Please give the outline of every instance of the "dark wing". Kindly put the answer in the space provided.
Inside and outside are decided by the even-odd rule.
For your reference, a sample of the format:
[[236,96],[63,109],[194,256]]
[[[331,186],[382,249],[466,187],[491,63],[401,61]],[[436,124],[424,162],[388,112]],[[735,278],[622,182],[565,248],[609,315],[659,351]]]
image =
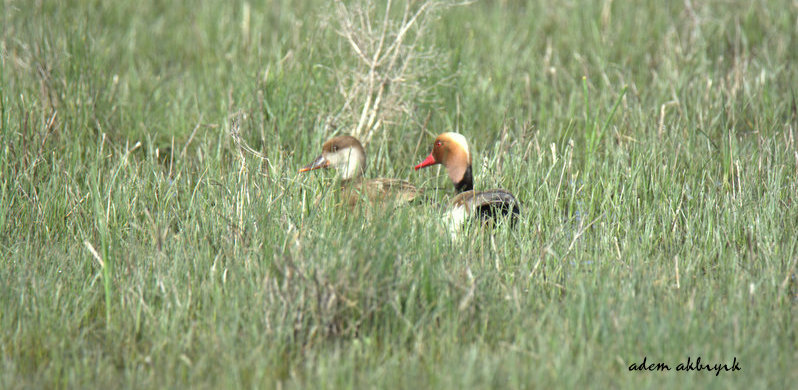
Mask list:
[[[491,190],[475,192],[471,192],[470,196],[464,196],[462,200],[477,215],[483,220],[490,220],[500,216],[511,215],[515,220],[520,214],[520,202],[508,191],[501,189],[495,189]],[[468,194],[464,193],[461,196]]]

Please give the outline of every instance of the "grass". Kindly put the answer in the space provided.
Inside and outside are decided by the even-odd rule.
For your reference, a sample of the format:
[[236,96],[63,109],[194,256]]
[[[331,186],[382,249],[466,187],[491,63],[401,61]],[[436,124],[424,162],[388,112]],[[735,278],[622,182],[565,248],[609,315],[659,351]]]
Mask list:
[[[459,131],[472,142],[477,188],[506,187],[525,204],[517,229],[466,230],[464,239],[452,243],[433,206],[339,208],[331,174],[297,174],[329,136],[326,119],[342,106],[330,63],[347,48],[322,16],[330,7],[323,1],[130,3],[8,0],[2,3],[0,96],[0,387],[282,388],[532,388],[539,387],[660,388],[665,387],[784,388],[798,379],[797,343],[798,177],[796,90],[798,83],[798,7],[791,1],[637,2],[634,7],[616,2],[482,2],[450,9],[434,22],[425,42],[448,56],[449,84],[428,76],[438,98],[417,104],[405,121],[387,126],[385,136],[369,143],[369,175],[407,178],[442,199],[453,193],[445,173],[435,170],[412,172],[437,132]],[[629,372],[632,362],[665,363],[673,368],[689,356],[711,364],[741,362],[739,372]],[[258,154],[244,150],[231,134],[236,134]]]

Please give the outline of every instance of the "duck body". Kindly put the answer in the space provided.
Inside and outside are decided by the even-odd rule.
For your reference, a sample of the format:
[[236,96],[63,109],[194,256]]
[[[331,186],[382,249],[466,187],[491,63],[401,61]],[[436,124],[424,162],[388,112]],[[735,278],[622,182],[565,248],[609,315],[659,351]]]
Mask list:
[[433,149],[427,158],[415,167],[416,170],[436,164],[443,164],[454,186],[457,194],[450,202],[446,217],[450,222],[453,235],[467,219],[476,219],[486,222],[493,221],[504,216],[509,216],[513,224],[520,214],[520,203],[509,191],[502,189],[494,189],[482,191],[474,191],[470,152],[465,137],[457,133],[443,133],[437,137],[433,145]]
[[342,197],[347,204],[354,206],[362,200],[385,202],[386,201],[409,202],[415,199],[420,195],[420,191],[410,183],[401,179],[385,178],[365,179],[363,175],[365,171],[366,163],[365,150],[360,142],[354,137],[347,135],[340,135],[325,142],[322,147],[322,153],[312,162],[299,170],[299,173],[317,169],[335,169],[340,175]]
[[501,216],[505,216],[509,215],[516,216],[520,214],[520,204],[514,196],[509,191],[502,189],[494,189],[485,191],[469,191],[463,192],[454,197],[450,203],[453,210],[463,210],[458,213],[470,214],[484,221],[491,220]]
[[390,178],[384,178],[366,179],[361,178],[357,179],[352,179],[341,182],[341,191],[342,199],[350,206],[354,206],[364,200],[371,202],[387,202],[408,203],[413,201],[419,197],[420,191],[414,186],[408,182],[403,180]]

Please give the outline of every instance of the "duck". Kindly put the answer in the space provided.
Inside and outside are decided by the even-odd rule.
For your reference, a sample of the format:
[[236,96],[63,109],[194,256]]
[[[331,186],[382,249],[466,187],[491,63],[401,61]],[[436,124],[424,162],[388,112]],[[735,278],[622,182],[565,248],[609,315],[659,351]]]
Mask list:
[[349,135],[340,135],[327,140],[322,146],[322,153],[311,162],[298,171],[301,173],[319,169],[335,169],[340,177],[342,192],[345,201],[352,207],[365,198],[370,201],[388,201],[392,200],[402,203],[408,203],[420,197],[422,191],[407,181],[393,178],[383,178],[365,179],[364,175],[366,167],[366,153],[364,147],[358,139]]
[[453,236],[465,221],[475,217],[483,221],[492,221],[501,216],[510,216],[513,225],[519,216],[521,207],[520,203],[513,194],[506,190],[500,188],[481,191],[474,191],[471,156],[466,138],[462,134],[451,132],[439,134],[434,141],[430,154],[420,163],[414,167],[416,171],[423,168],[439,164],[444,166],[456,192],[456,196],[449,203],[445,218],[450,222],[450,229]]

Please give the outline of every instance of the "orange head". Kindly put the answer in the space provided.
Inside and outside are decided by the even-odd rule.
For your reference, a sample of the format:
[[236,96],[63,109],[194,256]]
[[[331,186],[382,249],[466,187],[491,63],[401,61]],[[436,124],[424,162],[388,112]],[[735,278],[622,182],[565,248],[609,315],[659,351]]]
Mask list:
[[[415,170],[437,164],[442,164],[446,169],[451,180],[460,191],[461,185],[465,181],[471,181],[471,157],[466,139],[459,133],[448,132],[440,135],[435,139],[431,153],[422,162],[415,166]],[[473,187],[473,183],[468,183],[468,187]]]

